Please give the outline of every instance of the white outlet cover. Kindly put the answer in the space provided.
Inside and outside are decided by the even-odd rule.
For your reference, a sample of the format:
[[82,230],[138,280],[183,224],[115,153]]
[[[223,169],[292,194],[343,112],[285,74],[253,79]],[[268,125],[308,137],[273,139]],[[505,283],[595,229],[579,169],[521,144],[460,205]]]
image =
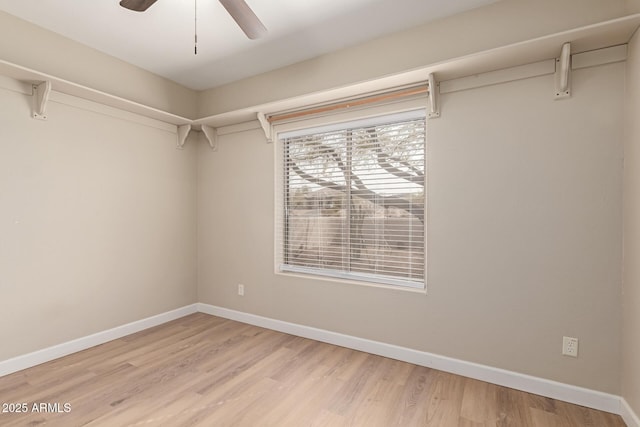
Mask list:
[[563,337],[563,341],[562,354],[568,356],[574,357],[578,357],[578,339],[573,337],[567,337]]

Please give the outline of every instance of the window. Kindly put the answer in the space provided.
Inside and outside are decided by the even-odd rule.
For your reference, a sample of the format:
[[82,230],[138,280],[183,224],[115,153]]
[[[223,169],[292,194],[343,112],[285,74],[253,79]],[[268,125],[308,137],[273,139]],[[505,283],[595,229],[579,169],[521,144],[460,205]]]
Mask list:
[[279,271],[293,272],[424,289],[425,273],[425,115],[424,109],[281,133],[279,139],[282,170],[281,226],[276,228],[281,240]]

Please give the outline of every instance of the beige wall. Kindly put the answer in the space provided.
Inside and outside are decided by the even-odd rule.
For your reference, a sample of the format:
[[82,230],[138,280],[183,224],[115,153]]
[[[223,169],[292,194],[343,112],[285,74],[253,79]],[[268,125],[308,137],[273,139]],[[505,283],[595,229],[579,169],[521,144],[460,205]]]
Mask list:
[[624,0],[503,0],[493,4],[426,24],[413,29],[397,33],[355,46],[203,92],[200,96],[199,116],[203,117],[283,99],[335,88],[421,67],[454,58],[622,16],[626,14]]
[[[443,95],[441,118],[428,122],[428,295],[278,275],[274,274],[274,146],[267,143],[260,129],[221,136],[217,153],[201,145],[198,154],[198,268],[199,298],[201,302],[444,355],[613,393],[620,393],[620,317],[622,201],[622,128],[624,63],[575,71],[572,98],[554,102],[552,75]],[[580,357],[576,359],[561,356],[562,335],[580,338]],[[244,283],[246,296],[236,296],[236,284]]]
[[111,117],[51,101],[47,110],[49,121],[30,119],[31,97],[0,88],[0,316],[3,326],[0,330],[0,361],[98,332],[196,302],[196,176],[195,145],[187,143],[185,151],[176,150],[176,133],[126,120]]
[[623,396],[634,410],[636,414],[640,414],[640,265],[638,261],[640,255],[640,120],[640,61],[640,33],[636,32],[629,46],[627,66],[626,97],[625,155],[624,172],[624,275],[623,300],[623,327],[622,340],[623,344],[622,389]]
[[0,59],[82,85],[189,118],[196,118],[197,100],[197,93],[178,84],[59,35],[0,11],[0,28],[2,32],[0,39]]
[[627,13],[640,13],[640,0],[625,0],[626,2]]

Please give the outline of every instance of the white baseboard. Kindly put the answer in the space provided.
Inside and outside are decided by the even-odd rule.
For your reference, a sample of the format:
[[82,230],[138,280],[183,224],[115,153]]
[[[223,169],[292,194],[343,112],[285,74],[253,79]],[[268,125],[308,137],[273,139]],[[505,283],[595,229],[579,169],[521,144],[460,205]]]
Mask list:
[[627,426],[628,427],[640,427],[640,418],[633,410],[625,399],[621,397],[621,407],[620,414]]
[[[622,415],[622,404],[619,396],[501,369],[398,346],[291,323],[206,304],[198,303],[198,311],[217,316],[278,331],[374,354],[468,377],[511,388],[575,404]],[[627,421],[628,426],[640,427],[631,423]],[[629,407],[629,413],[634,414]]]
[[2,376],[44,363],[70,354],[84,350],[97,345],[165,323],[193,313],[197,313],[197,304],[193,304],[188,306],[183,307],[167,312],[123,325],[104,331],[70,341],[0,362],[0,376]]

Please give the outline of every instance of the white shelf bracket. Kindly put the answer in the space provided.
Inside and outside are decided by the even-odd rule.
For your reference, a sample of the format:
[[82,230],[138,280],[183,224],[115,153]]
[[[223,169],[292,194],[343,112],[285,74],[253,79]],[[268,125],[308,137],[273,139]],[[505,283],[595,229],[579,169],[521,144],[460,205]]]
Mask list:
[[556,100],[569,97],[571,96],[571,47],[570,43],[564,43],[562,47],[561,53],[559,58],[556,58],[555,85],[555,89],[554,96]]
[[191,130],[191,124],[187,124],[185,125],[178,125],[177,128],[177,149],[183,149],[184,145],[189,134]]
[[217,129],[206,125],[202,125],[201,127],[204,135],[213,151],[217,151],[218,145],[218,138]]
[[32,118],[42,120],[47,120],[46,111],[48,101],[52,86],[51,81],[45,81],[38,84],[33,84],[33,107]]
[[435,79],[433,72],[428,75],[428,83],[429,95],[428,102],[429,100],[428,111],[428,119],[436,118],[440,117],[439,100],[439,86]]
[[266,117],[264,113],[258,112],[257,115],[257,120],[259,121],[264,133],[268,144],[273,142],[273,128],[271,124]]

